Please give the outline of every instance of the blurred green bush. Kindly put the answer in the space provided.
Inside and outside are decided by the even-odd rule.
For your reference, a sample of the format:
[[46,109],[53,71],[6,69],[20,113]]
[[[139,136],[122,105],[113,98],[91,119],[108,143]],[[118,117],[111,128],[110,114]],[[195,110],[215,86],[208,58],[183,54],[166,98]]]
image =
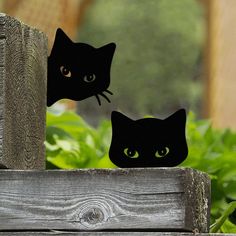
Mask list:
[[56,115],[52,113],[47,112],[47,121],[46,144],[47,168],[53,168],[71,169],[76,168],[113,168],[115,167],[110,160],[108,156],[108,150],[111,138],[111,128],[110,121],[104,120],[101,122],[97,129],[94,128],[88,124],[78,115],[72,112],[65,112],[60,115]]
[[202,56],[205,31],[204,11],[199,1],[193,0],[140,0],[136,1],[128,0],[94,0],[88,8],[84,19],[79,29],[77,40],[91,44],[98,47],[113,41],[117,44],[117,48],[114,57],[111,70],[111,84],[110,89],[115,95],[112,99],[112,105],[110,106],[104,101],[102,107],[98,107],[94,98],[79,103],[78,108],[79,113],[87,116],[86,120],[96,123],[101,114],[108,118],[111,110],[116,110],[121,108],[126,114],[142,116],[146,114],[155,115],[159,113],[164,115],[183,107],[198,112],[202,103],[202,83],[201,76]]
[[[208,173],[211,179],[212,194],[211,197],[211,222],[214,223],[224,212],[227,208],[229,202],[236,200],[236,133],[228,129],[220,130],[213,129],[209,120],[196,120],[195,115],[189,112],[187,126],[187,136],[189,149],[189,153],[188,157],[182,166],[194,168]],[[230,233],[236,233],[236,213],[230,214],[230,216],[220,228],[221,232]]]
[[[191,111],[188,115],[187,128],[187,138],[189,149],[188,159],[181,165],[185,167],[191,167],[206,172],[210,175],[212,182],[212,198],[211,221],[212,223],[221,216],[227,207],[229,202],[236,200],[236,133],[229,130],[217,130],[212,128],[208,120],[196,120],[195,116]],[[82,168],[115,168],[108,156],[108,152],[111,140],[111,123],[107,120],[103,120],[97,128],[94,128],[89,125],[79,116],[72,112],[65,112],[59,115],[56,115],[48,112],[47,115],[46,152],[48,169],[59,168],[65,169]],[[236,215],[234,212],[219,229],[223,232],[232,232],[236,233]]]

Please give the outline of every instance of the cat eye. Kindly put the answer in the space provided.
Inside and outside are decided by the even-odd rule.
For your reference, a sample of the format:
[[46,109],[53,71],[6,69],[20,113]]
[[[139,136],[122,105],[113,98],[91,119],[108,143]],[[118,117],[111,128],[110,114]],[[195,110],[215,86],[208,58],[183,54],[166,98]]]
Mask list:
[[85,75],[83,79],[85,82],[89,83],[93,82],[96,78],[95,74],[91,74],[89,75]]
[[62,67],[61,65],[60,70],[63,76],[64,76],[68,78],[72,77],[71,76],[71,74],[70,70],[63,66]]
[[124,153],[127,157],[132,158],[138,158],[139,156],[138,150],[137,152],[135,149],[127,148],[125,148],[124,151]]
[[156,151],[155,156],[159,158],[164,157],[168,154],[170,150],[169,149],[168,147],[163,147],[165,148],[162,148]]

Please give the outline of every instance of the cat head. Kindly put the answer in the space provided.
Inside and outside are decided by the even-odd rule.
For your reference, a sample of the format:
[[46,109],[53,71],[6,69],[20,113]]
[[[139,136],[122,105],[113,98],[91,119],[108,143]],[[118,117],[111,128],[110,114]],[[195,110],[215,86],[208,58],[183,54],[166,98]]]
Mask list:
[[127,168],[134,167],[170,167],[178,165],[186,159],[188,151],[185,135],[186,115],[185,110],[181,109],[164,120],[153,118],[146,118],[135,121],[118,112],[113,111],[111,116],[112,126],[112,139],[109,152],[109,156],[112,162],[119,167]]
[[58,29],[56,33],[55,41],[50,55],[48,59],[48,72],[47,105],[50,106],[55,102],[63,98],[66,98],[78,101],[85,99],[92,96],[96,97],[100,105],[101,103],[98,95],[103,96],[109,103],[110,101],[104,92],[112,94],[108,89],[110,82],[110,70],[113,56],[116,46],[113,42],[99,48],[95,48],[90,45],[83,43],[73,43],[70,39],[61,29]]

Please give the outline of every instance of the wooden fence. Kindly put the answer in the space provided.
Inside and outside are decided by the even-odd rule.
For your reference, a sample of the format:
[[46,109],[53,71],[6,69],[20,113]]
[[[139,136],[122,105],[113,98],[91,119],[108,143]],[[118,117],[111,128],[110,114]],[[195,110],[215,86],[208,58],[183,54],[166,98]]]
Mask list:
[[210,199],[210,181],[207,175],[193,169],[175,168],[112,169],[83,169],[70,171],[62,170],[44,170],[45,157],[43,143],[45,135],[47,49],[47,40],[44,34],[4,14],[0,14],[0,128],[1,145],[0,161],[2,169],[0,171],[0,235],[122,235],[154,235],[159,236],[180,235],[184,236],[195,235],[209,235]]

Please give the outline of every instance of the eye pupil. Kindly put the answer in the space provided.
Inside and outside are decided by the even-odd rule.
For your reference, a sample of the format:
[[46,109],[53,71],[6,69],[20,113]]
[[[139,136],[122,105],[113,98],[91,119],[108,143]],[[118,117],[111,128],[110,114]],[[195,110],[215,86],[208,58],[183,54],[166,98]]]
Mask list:
[[61,65],[60,70],[63,76],[64,76],[68,78],[72,77],[71,76],[71,74],[70,70],[63,66],[62,67]]
[[168,147],[163,147],[165,148],[158,149],[155,154],[156,157],[160,158],[161,157],[165,157],[169,152],[170,151]]
[[161,152],[162,156],[163,155],[166,153],[166,149],[162,149]]
[[131,149],[128,149],[127,153],[129,156],[133,156],[135,153],[135,151]]
[[125,148],[124,151],[124,153],[127,157],[132,158],[138,158],[139,156],[138,150],[137,152],[135,149],[129,148]]
[[68,69],[64,68],[63,68],[63,72],[64,74],[68,74]]
[[87,82],[93,82],[96,78],[95,74],[88,74],[90,75],[85,75],[84,77],[84,81]]

